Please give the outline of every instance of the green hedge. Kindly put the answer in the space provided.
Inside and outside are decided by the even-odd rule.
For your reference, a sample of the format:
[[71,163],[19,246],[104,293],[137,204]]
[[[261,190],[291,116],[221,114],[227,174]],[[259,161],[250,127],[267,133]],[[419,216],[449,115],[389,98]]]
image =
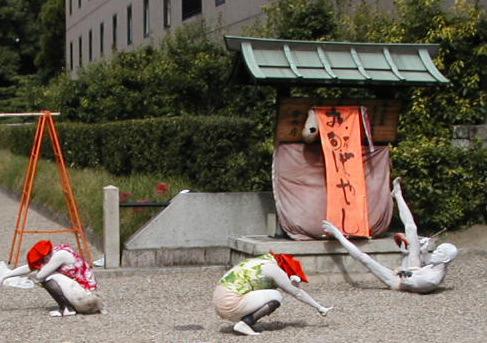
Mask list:
[[[158,173],[187,177],[202,190],[211,191],[232,191],[271,190],[270,179],[272,145],[261,141],[257,134],[256,122],[240,118],[214,117],[173,117],[123,121],[100,124],[58,123],[58,127],[66,160],[70,166],[79,168],[100,166],[116,175],[126,175],[136,173]],[[35,131],[35,125],[23,125],[21,126],[0,126],[0,146],[8,148],[16,154],[29,155]],[[43,149],[43,157],[53,159],[50,141],[46,138]]]
[[466,149],[453,146],[449,140],[434,138],[423,138],[403,142],[393,149],[392,157],[395,175],[401,176],[408,203],[416,217],[417,224],[422,228],[428,231],[446,228],[450,229],[465,225],[483,222],[487,219],[487,149],[478,147]]

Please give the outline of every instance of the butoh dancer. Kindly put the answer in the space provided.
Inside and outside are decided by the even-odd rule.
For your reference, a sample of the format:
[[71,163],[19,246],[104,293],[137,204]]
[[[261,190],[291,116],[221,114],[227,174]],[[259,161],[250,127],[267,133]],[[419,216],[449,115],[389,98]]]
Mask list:
[[70,245],[65,244],[54,246],[49,240],[44,240],[36,243],[29,251],[27,255],[27,260],[28,264],[9,271],[0,277],[0,287],[4,280],[11,277],[27,275],[33,280],[40,283],[57,303],[59,307],[59,310],[50,311],[49,315],[55,317],[76,315],[76,313],[89,314],[102,312],[103,308],[102,302],[98,295],[94,293],[97,287],[93,272],[89,265],[81,256],[76,253]]
[[315,308],[322,316],[326,316],[333,307],[324,307],[314,300],[310,295],[300,288],[300,281],[308,282],[308,277],[304,272],[300,262],[291,255],[269,253],[258,257],[246,259],[228,271],[219,281],[214,292],[213,301],[217,314],[222,318],[236,323],[233,327],[233,331],[246,335],[257,335],[252,326],[261,318],[274,312],[282,303],[282,294],[276,289],[278,288],[291,295],[298,300]]
[[335,225],[328,221],[323,221],[323,228],[326,233],[335,237],[354,259],[358,260],[380,280],[394,290],[406,291],[418,293],[428,293],[434,291],[440,284],[446,275],[448,264],[456,258],[457,254],[457,249],[453,244],[447,243],[440,244],[429,257],[427,254],[427,249],[428,239],[421,242],[417,234],[417,228],[412,215],[403,198],[400,183],[400,179],[396,178],[393,182],[393,188],[392,195],[396,200],[398,206],[400,218],[405,227],[405,235],[398,235],[395,237],[396,241],[401,247],[403,254],[403,262],[401,267],[396,270],[392,270],[382,265],[368,255],[362,252],[352,243],[347,239]]

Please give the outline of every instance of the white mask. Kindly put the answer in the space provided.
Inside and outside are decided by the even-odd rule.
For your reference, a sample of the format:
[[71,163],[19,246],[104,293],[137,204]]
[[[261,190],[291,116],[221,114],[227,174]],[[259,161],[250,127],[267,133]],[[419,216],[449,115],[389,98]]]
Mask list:
[[448,243],[445,243],[441,244],[433,251],[430,262],[433,264],[448,263],[454,260],[456,257],[458,253],[458,249],[452,244]]

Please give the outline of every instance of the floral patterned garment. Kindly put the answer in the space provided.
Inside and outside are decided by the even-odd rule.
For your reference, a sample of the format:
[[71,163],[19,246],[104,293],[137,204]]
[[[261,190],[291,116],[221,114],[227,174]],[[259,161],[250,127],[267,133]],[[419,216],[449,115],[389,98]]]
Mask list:
[[262,272],[263,265],[269,263],[276,263],[276,261],[271,254],[266,254],[258,257],[246,259],[231,269],[220,279],[219,284],[223,285],[226,288],[238,294],[243,295],[251,291],[265,289],[273,289],[277,288],[273,280],[265,276]]
[[62,244],[54,247],[53,252],[54,253],[61,250],[67,251],[75,257],[75,263],[71,265],[64,265],[59,268],[58,272],[70,278],[75,280],[82,286],[87,290],[91,291],[97,289],[97,283],[95,279],[93,271],[84,258],[79,255],[69,244]]

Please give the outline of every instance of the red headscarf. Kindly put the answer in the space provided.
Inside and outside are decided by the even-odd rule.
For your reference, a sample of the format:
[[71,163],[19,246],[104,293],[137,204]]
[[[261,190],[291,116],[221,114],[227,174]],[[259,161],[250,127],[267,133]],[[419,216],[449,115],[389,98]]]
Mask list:
[[308,277],[304,271],[301,262],[292,255],[288,254],[275,254],[271,252],[271,253],[276,260],[280,268],[284,270],[288,276],[296,275],[300,277],[303,282],[309,282]]
[[41,240],[32,247],[27,254],[27,260],[30,270],[38,270],[42,268],[44,258],[49,255],[50,255],[53,249],[53,246],[50,240]]

